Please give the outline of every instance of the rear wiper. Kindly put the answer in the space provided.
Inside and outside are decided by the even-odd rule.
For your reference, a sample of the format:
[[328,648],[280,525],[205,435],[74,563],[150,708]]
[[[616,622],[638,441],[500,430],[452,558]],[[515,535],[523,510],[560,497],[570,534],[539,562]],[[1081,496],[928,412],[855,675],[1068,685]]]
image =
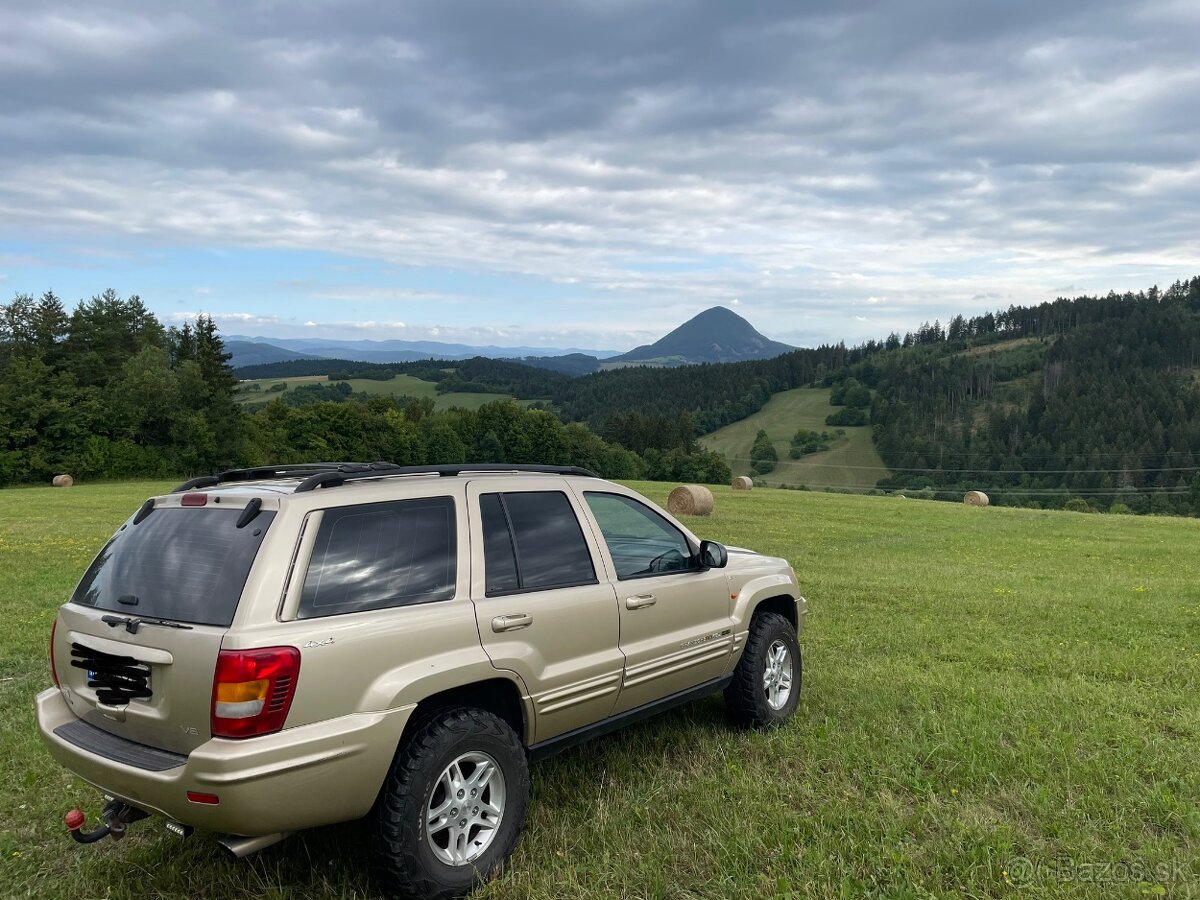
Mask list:
[[161,619],[127,617],[112,615],[101,616],[101,621],[113,628],[123,624],[129,633],[136,634],[140,626],[144,624],[178,629],[191,630],[193,626]]

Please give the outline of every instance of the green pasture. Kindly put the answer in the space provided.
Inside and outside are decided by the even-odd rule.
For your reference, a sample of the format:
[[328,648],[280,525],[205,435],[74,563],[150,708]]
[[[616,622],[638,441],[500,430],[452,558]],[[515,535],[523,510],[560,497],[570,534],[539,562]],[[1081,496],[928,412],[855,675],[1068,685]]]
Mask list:
[[[428,397],[435,400],[435,409],[440,410],[458,407],[474,410],[489,402],[511,398],[507,395],[495,393],[466,393],[454,392],[438,394],[436,383],[420,379],[410,375],[397,375],[386,381],[370,379],[344,379],[353,391],[377,395],[391,396]],[[327,376],[301,376],[286,378],[253,379],[241,382],[235,400],[242,404],[265,402],[300,385],[328,381]],[[280,383],[287,385],[286,390],[275,392],[270,391],[271,386]],[[253,384],[258,384],[261,390],[246,389]]]
[[845,435],[835,440],[830,449],[794,460],[789,457],[790,441],[798,429],[834,432],[837,426],[825,426],[825,417],[841,409],[829,405],[830,390],[823,388],[799,388],[774,394],[760,411],[700,439],[704,447],[724,454],[735,475],[751,474],[750,451],[757,432],[765,429],[779,456],[779,461],[774,470],[762,477],[768,485],[805,485],[816,490],[829,487],[862,490],[873,488],[878,480],[889,474],[872,441],[869,426],[844,427]]
[[[740,494],[718,486],[713,516],[688,522],[699,535],[784,557],[794,566],[810,605],[802,698],[794,721],[768,734],[729,729],[719,697],[703,700],[557,756],[533,769],[533,799],[526,834],[508,870],[477,898],[991,898],[1200,896],[1200,522],[1189,519],[1091,515],[762,489]],[[94,819],[102,804],[96,792],[53,764],[34,733],[33,696],[50,684],[45,647],[56,608],[106,537],[147,495],[170,488],[169,482],[0,490],[0,809],[0,895],[43,898],[376,898],[367,870],[363,825],[351,823],[298,835],[243,862],[231,862],[201,833],[182,843],[154,822],[140,822],[123,842],[84,847],[69,841],[61,816],[78,804]],[[637,484],[651,499],[664,503],[671,484]]]

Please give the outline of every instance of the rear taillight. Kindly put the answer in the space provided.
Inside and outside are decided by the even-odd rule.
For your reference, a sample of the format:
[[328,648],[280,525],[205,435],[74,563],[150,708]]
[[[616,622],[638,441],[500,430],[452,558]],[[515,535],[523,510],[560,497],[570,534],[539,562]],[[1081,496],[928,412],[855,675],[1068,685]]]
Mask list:
[[241,738],[273,733],[282,729],[295,692],[300,663],[300,653],[295,647],[272,647],[238,651],[221,651],[218,657],[212,695],[211,732],[214,737]]
[[49,657],[52,679],[55,687],[61,687],[56,669],[54,649],[57,624],[57,617],[52,625],[49,647]]

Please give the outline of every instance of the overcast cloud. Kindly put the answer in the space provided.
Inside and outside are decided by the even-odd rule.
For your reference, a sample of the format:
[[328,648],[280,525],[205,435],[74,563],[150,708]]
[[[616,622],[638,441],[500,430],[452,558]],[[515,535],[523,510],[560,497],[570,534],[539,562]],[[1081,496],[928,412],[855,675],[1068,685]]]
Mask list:
[[108,287],[140,295],[165,316],[208,309],[230,333],[261,323],[255,333],[401,337],[628,348],[712,304],[731,305],[771,337],[799,344],[887,335],[930,319],[1071,294],[1163,284],[1200,273],[1200,6],[1194,2],[1056,2],[752,3],[613,0],[362,3],[49,3],[0,10],[0,291],[57,289],[70,300]]

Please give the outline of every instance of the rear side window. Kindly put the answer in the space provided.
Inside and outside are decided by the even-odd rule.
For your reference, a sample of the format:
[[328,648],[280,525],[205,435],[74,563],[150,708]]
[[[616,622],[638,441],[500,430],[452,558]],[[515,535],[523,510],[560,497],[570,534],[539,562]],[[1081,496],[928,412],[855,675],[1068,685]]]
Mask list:
[[156,508],[137,525],[131,522],[122,527],[91,564],[71,598],[74,603],[133,616],[226,627],[230,625],[251,566],[275,512],[262,511],[246,527],[236,528],[241,509],[197,508]]
[[453,498],[439,497],[328,509],[324,512],[303,586],[298,616],[307,618],[446,600],[454,597],[457,565],[455,512]]
[[517,572],[516,557],[511,534],[499,494],[488,494],[480,496],[481,519],[484,538],[485,568],[485,591],[488,596],[518,590],[520,586]]
[[489,596],[519,591],[541,590],[597,583],[590,553],[575,513],[566,495],[559,491],[483,494],[480,499],[485,555],[485,592]]

